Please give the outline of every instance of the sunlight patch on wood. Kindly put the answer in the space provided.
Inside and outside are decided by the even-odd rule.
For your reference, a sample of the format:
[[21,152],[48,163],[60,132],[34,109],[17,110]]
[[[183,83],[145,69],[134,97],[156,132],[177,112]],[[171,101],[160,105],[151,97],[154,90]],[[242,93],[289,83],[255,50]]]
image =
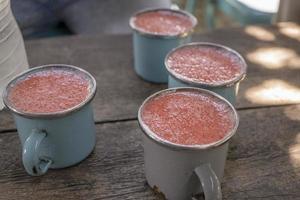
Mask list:
[[279,27],[279,32],[284,35],[293,39],[300,41],[300,26],[296,24],[292,23],[282,23],[278,25]]
[[300,121],[300,105],[295,105],[297,106],[287,107],[284,111],[285,115],[290,119],[296,121]]
[[248,26],[245,28],[245,32],[249,35],[259,40],[266,41],[274,41],[276,37],[275,36],[273,33],[267,30],[262,27],[256,26]]
[[276,79],[271,79],[265,81],[261,84],[248,89],[245,94],[245,95],[247,99],[248,100],[253,103],[266,104],[264,105],[283,103],[300,103],[300,88],[297,87],[290,84],[289,83],[282,80]]
[[294,139],[293,142],[293,144],[289,146],[288,150],[290,161],[293,167],[296,168],[300,167],[300,133],[298,133]]
[[292,68],[300,68],[300,58],[294,50],[286,48],[278,47],[271,47],[265,48],[267,47],[263,48],[260,48],[254,51],[247,54],[247,56],[248,60],[252,62],[260,65],[268,69],[278,69],[287,67]]

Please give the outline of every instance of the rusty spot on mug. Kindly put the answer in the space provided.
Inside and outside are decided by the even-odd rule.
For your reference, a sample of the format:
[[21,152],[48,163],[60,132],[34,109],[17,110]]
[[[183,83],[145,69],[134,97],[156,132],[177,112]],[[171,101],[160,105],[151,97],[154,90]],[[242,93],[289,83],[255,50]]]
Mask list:
[[37,171],[36,167],[33,167],[32,170],[34,174],[37,174]]
[[192,196],[192,200],[204,200],[205,198],[204,193],[199,193],[197,194],[196,194]]
[[166,197],[165,196],[159,189],[155,184],[154,187],[152,189],[157,199],[162,200],[166,200]]

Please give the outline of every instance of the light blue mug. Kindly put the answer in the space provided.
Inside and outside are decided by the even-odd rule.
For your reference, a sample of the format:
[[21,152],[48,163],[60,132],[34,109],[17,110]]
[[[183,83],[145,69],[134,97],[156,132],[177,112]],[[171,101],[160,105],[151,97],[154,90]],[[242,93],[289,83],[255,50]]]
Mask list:
[[[28,174],[36,176],[45,174],[49,168],[62,168],[71,166],[85,159],[92,151],[95,145],[95,127],[91,102],[95,95],[96,91],[96,82],[92,75],[80,68],[74,66],[59,64],[52,64],[33,68],[21,74],[9,82],[3,94],[4,105],[12,112],[16,125],[23,149],[22,152],[22,156],[23,164]],[[62,69],[82,74],[89,82],[89,94],[85,101],[74,107],[61,111],[53,113],[29,113],[20,111],[11,104],[8,98],[9,91],[17,82],[19,80],[29,75],[38,71],[51,70],[49,69]]]
[[[134,68],[137,74],[145,80],[156,83],[167,83],[168,79],[168,74],[164,66],[164,61],[165,57],[169,51],[178,46],[182,44],[188,43],[191,39],[191,34],[194,28],[197,24],[197,19],[192,15],[187,12],[180,10],[176,10],[164,8],[158,8],[154,9],[149,9],[143,10],[137,13],[131,17],[130,21],[130,25],[133,30],[133,44],[134,64]],[[136,27],[134,23],[134,19],[139,15],[146,12],[151,12],[153,11],[169,11],[177,13],[186,16],[190,18],[193,24],[193,28],[187,32],[177,35],[173,36],[153,34],[143,31]]]
[[[232,104],[235,105],[240,83],[246,76],[247,65],[243,57],[239,53],[232,49],[228,47],[219,44],[204,42],[196,42],[192,43],[189,43],[178,47],[169,52],[165,59],[165,66],[169,74],[168,84],[168,88],[183,87],[196,87],[206,89],[214,92],[222,96],[226,99]],[[174,72],[168,65],[168,60],[171,54],[178,50],[187,46],[208,47],[212,47],[217,49],[221,49],[237,57],[241,63],[241,73],[236,77],[232,80],[219,83],[208,83],[193,81],[186,78]]]

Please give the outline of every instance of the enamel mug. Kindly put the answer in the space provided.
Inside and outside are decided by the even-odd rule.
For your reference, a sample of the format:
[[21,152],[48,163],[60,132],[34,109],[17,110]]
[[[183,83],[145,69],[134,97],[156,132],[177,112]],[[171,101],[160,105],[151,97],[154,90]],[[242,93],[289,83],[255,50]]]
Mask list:
[[[204,192],[205,198],[207,200],[218,200],[222,199],[222,196],[220,183],[223,176],[229,141],[236,132],[239,123],[239,119],[236,111],[232,105],[225,99],[219,95],[210,91],[198,88],[172,88],[158,92],[147,98],[139,109],[138,120],[143,133],[144,163],[145,161],[145,173],[148,184],[153,188],[155,192],[160,194],[167,199],[174,200],[190,200],[195,196],[201,192]],[[213,143],[202,145],[183,145],[170,142],[159,137],[148,128],[143,122],[141,114],[145,104],[152,99],[163,93],[180,91],[183,90],[205,93],[216,97],[229,106],[233,112],[234,122],[234,126],[230,132],[222,139]]]
[[[196,87],[206,89],[214,92],[222,96],[226,99],[232,104],[235,105],[237,95],[238,95],[239,86],[240,82],[244,79],[246,75],[247,65],[243,57],[239,53],[232,49],[228,47],[219,44],[203,42],[196,42],[180,46],[174,49],[166,56],[165,61],[165,66],[169,74],[168,85],[169,88],[180,87]],[[176,51],[187,46],[206,47],[212,47],[216,49],[220,49],[231,54],[239,59],[241,63],[241,73],[236,77],[232,80],[219,83],[206,83],[197,81],[193,81],[181,76],[173,71],[169,66],[167,61],[170,56]]]
[[[96,82],[92,75],[80,68],[74,66],[59,64],[51,64],[30,69],[13,79],[7,86],[3,94],[4,105],[12,112],[22,146],[22,158],[23,164],[28,174],[35,176],[45,174],[49,168],[62,168],[71,166],[78,163],[86,158],[92,151],[95,145],[95,127],[91,102],[95,95],[96,91]],[[81,74],[89,81],[89,94],[87,98],[77,106],[59,112],[43,113],[31,113],[20,111],[11,104],[8,98],[9,90],[20,80],[35,72],[51,70],[57,68]]]
[[[164,8],[160,8],[156,9],[149,9],[141,11],[137,13],[130,18],[130,25],[133,30],[133,48],[134,64],[134,68],[137,74],[145,80],[156,83],[167,83],[168,79],[168,74],[166,70],[164,65],[164,61],[165,57],[169,51],[178,46],[182,44],[188,43],[191,39],[191,34],[193,30],[197,23],[197,19],[192,15],[184,11]],[[193,28],[187,32],[176,35],[164,35],[154,34],[141,30],[134,25],[134,20],[137,16],[146,12],[152,12],[155,11],[167,11],[172,12],[186,16],[190,18],[193,24]]]

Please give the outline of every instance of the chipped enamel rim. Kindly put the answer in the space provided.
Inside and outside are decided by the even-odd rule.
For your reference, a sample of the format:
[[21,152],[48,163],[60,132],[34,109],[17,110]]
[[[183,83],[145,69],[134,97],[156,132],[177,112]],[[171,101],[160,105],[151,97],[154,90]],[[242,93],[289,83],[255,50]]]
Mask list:
[[[18,75],[9,82],[6,87],[2,95],[4,104],[9,110],[15,114],[26,117],[27,118],[54,118],[64,116],[77,111],[90,102],[94,97],[96,93],[96,81],[92,75],[86,71],[78,67],[72,66],[73,65],[57,64],[48,64],[50,65],[45,65],[37,67],[32,68]],[[47,113],[38,113],[26,112],[19,110],[12,105],[8,99],[9,90],[13,87],[14,84],[31,74],[41,71],[47,70],[50,69],[57,69],[61,70],[65,69],[69,71],[72,71],[80,73],[84,75],[84,77],[88,79],[89,83],[89,94],[86,99],[79,104],[73,107],[63,110],[63,111]]]

